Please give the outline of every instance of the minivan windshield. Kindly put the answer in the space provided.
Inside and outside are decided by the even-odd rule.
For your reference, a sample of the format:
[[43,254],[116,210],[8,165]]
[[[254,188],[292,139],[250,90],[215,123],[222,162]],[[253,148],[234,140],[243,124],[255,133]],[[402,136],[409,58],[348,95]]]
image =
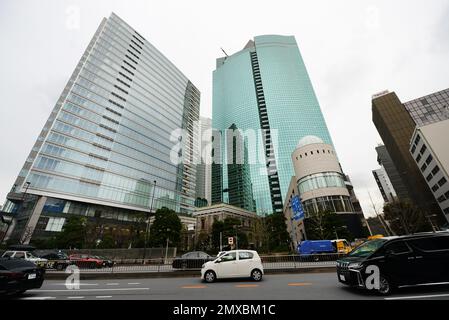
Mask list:
[[376,240],[371,240],[364,243],[358,247],[349,254],[349,256],[354,257],[367,257],[369,256],[378,250],[387,240],[385,239],[374,239]]

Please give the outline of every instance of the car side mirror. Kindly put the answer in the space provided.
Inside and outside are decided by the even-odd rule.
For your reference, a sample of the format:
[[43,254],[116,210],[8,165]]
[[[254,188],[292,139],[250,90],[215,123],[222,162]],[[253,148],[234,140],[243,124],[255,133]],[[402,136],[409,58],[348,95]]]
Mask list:
[[222,259],[220,258],[216,260],[215,263],[219,263],[222,262]]

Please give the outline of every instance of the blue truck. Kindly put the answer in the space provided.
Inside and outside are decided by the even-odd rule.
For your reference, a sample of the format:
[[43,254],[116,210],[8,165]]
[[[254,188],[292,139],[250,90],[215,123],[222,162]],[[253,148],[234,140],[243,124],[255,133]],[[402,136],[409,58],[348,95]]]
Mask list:
[[332,253],[336,253],[338,251],[337,250],[332,240],[306,240],[298,244],[297,251],[300,256],[318,254]]

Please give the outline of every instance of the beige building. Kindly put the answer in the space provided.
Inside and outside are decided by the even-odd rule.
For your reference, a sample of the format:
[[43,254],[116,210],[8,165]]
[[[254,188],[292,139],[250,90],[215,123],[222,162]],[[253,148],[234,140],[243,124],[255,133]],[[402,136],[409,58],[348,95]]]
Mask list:
[[448,141],[449,133],[449,120],[445,120],[416,128],[410,143],[410,151],[421,172],[446,218],[449,222],[449,145]]
[[[356,237],[362,237],[364,233],[363,220],[364,222],[363,214],[355,212],[351,199],[351,195],[348,189],[348,185],[333,146],[325,143],[319,138],[315,136],[307,136],[300,140],[296,148],[292,154],[292,161],[294,168],[295,174],[290,183],[289,190],[284,205],[284,213],[286,217],[287,228],[292,238],[292,242],[296,244],[307,236],[305,230],[305,226],[309,217],[319,212],[333,212],[339,215],[343,225],[347,227],[348,231]],[[300,196],[301,201],[305,212],[305,221],[292,221],[291,199],[296,195]]]
[[256,238],[254,234],[254,230],[257,222],[260,218],[256,213],[249,211],[227,204],[217,204],[209,207],[197,208],[193,215],[196,219],[196,225],[195,230],[196,240],[201,233],[209,235],[212,233],[212,228],[214,221],[223,221],[229,217],[235,218],[241,220],[241,226],[239,230],[247,234],[249,244],[255,244]]

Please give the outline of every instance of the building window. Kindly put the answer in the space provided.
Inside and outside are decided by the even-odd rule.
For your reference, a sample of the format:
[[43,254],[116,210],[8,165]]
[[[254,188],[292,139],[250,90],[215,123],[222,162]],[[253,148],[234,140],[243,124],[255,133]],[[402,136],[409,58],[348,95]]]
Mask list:
[[56,218],[53,217],[49,218],[45,231],[56,232],[61,232],[65,222],[65,218]]
[[437,166],[436,165],[432,171],[432,174],[435,175],[440,171],[440,168]]
[[417,136],[414,143],[416,145],[419,143],[421,138],[420,135],[417,135]]
[[438,181],[438,185],[441,187],[445,184],[446,184],[447,181],[446,178],[443,177],[443,178]]
[[434,176],[430,173],[426,178],[427,182],[429,182],[433,177]]
[[449,207],[445,209],[444,208],[444,213],[447,214],[449,214]]
[[427,149],[426,145],[423,145],[421,149],[420,150],[420,154],[423,154]]
[[426,160],[426,164],[430,164],[430,163],[433,159],[432,155],[429,155]]
[[421,154],[419,154],[416,159],[417,163],[419,163],[422,157]]
[[432,187],[432,191],[435,192],[439,189],[439,188],[438,184],[436,184]]
[[416,150],[416,145],[413,145],[412,150],[411,148],[411,153],[414,154]]
[[426,170],[427,166],[428,165],[424,163],[421,167],[421,171],[424,172]]
[[439,203],[441,203],[445,201],[446,199],[447,198],[443,195],[441,196],[437,199]]

